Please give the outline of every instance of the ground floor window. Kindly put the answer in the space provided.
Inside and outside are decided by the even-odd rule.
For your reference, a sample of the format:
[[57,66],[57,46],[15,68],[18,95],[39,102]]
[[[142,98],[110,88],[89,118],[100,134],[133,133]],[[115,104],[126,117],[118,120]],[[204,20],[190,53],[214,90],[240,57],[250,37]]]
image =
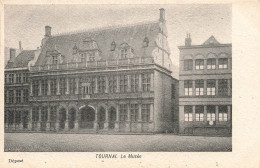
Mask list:
[[15,123],[17,124],[21,123],[21,111],[16,111],[15,114]]
[[56,117],[57,107],[55,106],[51,106],[50,109],[50,119],[53,123],[54,122],[56,121]]
[[219,106],[219,114],[218,112],[219,121],[227,121],[227,106]]
[[184,106],[184,121],[192,121],[192,107],[193,106],[188,105]]
[[127,119],[127,104],[120,104],[119,108],[120,116],[120,121],[126,121]]
[[207,107],[207,121],[215,121],[215,117],[216,119],[215,114],[215,106],[210,106],[212,105],[208,106]]
[[148,122],[150,118],[150,104],[142,104],[142,121]]
[[41,121],[47,121],[48,119],[48,107],[42,107],[41,112]]
[[138,104],[132,104],[130,105],[131,117],[131,121],[137,121],[138,119],[138,113],[139,109],[138,108]]
[[200,106],[195,106],[195,109],[196,121],[203,121],[204,119],[204,106],[198,105]]
[[39,107],[33,107],[32,112],[32,121],[34,122],[38,122],[39,120]]

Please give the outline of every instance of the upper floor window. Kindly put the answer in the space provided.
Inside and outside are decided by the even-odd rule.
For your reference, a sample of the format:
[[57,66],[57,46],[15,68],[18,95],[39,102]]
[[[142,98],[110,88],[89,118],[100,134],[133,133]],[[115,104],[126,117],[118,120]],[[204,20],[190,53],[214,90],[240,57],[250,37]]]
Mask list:
[[195,107],[195,113],[196,121],[203,121],[204,119],[203,120],[204,114],[204,106],[200,105],[196,106]]
[[79,56],[81,56],[80,59],[81,57],[81,62],[86,62],[86,55],[87,54],[83,53]]
[[58,64],[58,56],[57,55],[53,55],[52,58],[52,64]]
[[76,88],[76,79],[74,78],[70,78],[70,94],[75,94]]
[[57,89],[56,83],[56,79],[50,79],[50,89],[51,95],[56,95]]
[[28,78],[29,74],[27,73],[23,73],[23,83],[28,83]]
[[9,90],[8,94],[9,98],[9,103],[13,103],[14,101],[14,90]]
[[13,84],[14,82],[14,74],[9,74],[9,79],[8,80],[10,84]]
[[188,105],[185,105],[184,108],[184,121],[192,121],[192,106]]
[[120,92],[127,92],[128,86],[128,76],[126,75],[120,75]]
[[184,69],[185,71],[192,70],[193,70],[193,60],[191,59],[187,59],[189,60],[184,60]]
[[131,77],[131,92],[138,92],[139,88],[138,90],[139,86],[139,75],[137,74],[132,74]]
[[22,73],[17,73],[16,76],[16,83],[21,83],[21,77],[22,79],[21,74]]
[[121,49],[121,59],[123,59],[127,58],[127,49],[125,48],[123,49]]
[[216,59],[207,59],[207,69],[216,69]]
[[33,107],[32,110],[32,121],[35,122],[39,121],[39,107]]
[[39,81],[37,80],[33,80],[32,84],[32,88],[33,94],[34,96],[38,96],[39,92]]
[[43,85],[41,87],[42,91],[42,95],[47,95],[48,91],[48,81],[49,80],[45,79],[41,81],[41,85]]
[[184,95],[187,96],[192,96],[192,81],[190,80],[185,80],[184,83],[184,93],[185,91]]
[[109,92],[111,93],[115,93],[117,89],[117,77],[115,76],[109,76]]
[[67,87],[67,83],[66,78],[60,78],[60,93],[61,95],[65,95],[66,93]]
[[216,118],[215,113],[215,106],[209,105],[211,106],[207,106],[207,121],[215,121],[215,116]]
[[219,106],[219,111],[218,116],[219,114],[219,121],[227,121],[227,106]]
[[142,87],[144,92],[146,92],[150,91],[151,81],[151,74],[149,73],[145,73],[147,74],[142,74]]
[[219,69],[227,69],[228,63],[228,59],[226,58],[220,58],[218,64],[219,62]]
[[19,89],[17,90],[16,91],[16,103],[21,103],[21,90]]
[[105,93],[105,77],[103,76],[99,76],[98,79],[98,92],[101,93]]
[[131,121],[138,121],[138,113],[139,111],[138,104],[131,104],[130,107],[131,117]]
[[24,89],[23,92],[23,102],[26,103],[28,102],[29,94],[29,93],[28,89]]
[[207,95],[215,95],[216,87],[216,80],[210,79],[211,80],[207,80]]
[[196,96],[201,95],[203,95],[204,89],[204,80],[196,80],[195,82]]
[[127,104],[120,104],[119,107],[120,117],[120,121],[126,121],[127,119]]
[[225,96],[229,95],[228,94],[228,80],[226,79],[222,79],[218,80],[218,95]]
[[150,104],[142,104],[141,114],[142,118],[142,121],[147,122],[150,120]]
[[89,52],[89,61],[95,61],[95,53],[93,52]]
[[46,122],[48,119],[48,107],[47,106],[43,106],[41,109],[41,120],[42,122]]
[[204,68],[204,60],[202,59],[196,59],[195,62],[195,69],[198,70],[203,70]]
[[56,115],[57,111],[57,106],[50,106],[50,120],[53,122],[57,121],[56,120],[56,119],[57,113]]

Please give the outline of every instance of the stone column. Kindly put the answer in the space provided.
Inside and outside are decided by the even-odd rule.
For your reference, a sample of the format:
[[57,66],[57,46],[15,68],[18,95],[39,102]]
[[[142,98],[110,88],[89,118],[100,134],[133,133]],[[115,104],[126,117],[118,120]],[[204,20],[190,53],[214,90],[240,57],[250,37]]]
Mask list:
[[217,97],[218,93],[218,79],[216,79],[216,87],[215,92],[216,92],[215,94]]
[[192,96],[195,96],[196,95],[195,86],[195,80],[192,80]]
[[154,119],[154,104],[150,104],[150,121],[153,121]]
[[21,102],[24,103],[24,99],[23,94],[24,96],[24,91],[25,90],[21,89]]
[[69,130],[69,106],[67,106],[66,111],[66,115],[65,126],[64,130],[66,131]]
[[130,124],[131,120],[130,116],[131,118],[130,105],[131,104],[127,104],[127,114],[126,127],[126,132],[130,132],[130,129],[131,125]]
[[151,80],[150,91],[154,91],[154,72],[152,72],[151,75]]
[[30,107],[28,115],[28,130],[32,130],[32,107]]
[[216,69],[219,69],[219,62],[217,58],[216,59]]
[[43,95],[42,94],[42,80],[39,80],[39,96]]
[[66,93],[67,95],[70,94],[70,88],[69,77],[67,77],[66,80],[67,85],[67,89]]
[[98,107],[99,106],[95,105],[95,118],[94,125],[94,129],[97,130],[99,125],[98,124]]
[[48,90],[47,95],[51,95],[51,89],[50,85],[51,87],[50,83],[50,79],[47,80],[48,84]]
[[204,59],[204,70],[207,70],[207,59]]
[[108,76],[106,74],[105,79],[105,93],[108,93],[109,91],[109,85]]
[[16,102],[16,90],[15,89],[13,90],[14,96],[14,100],[13,101],[15,105]]
[[193,65],[193,69],[191,70],[195,70],[196,67],[194,66],[196,66],[195,61],[195,59],[192,59]]
[[216,114],[215,113],[215,118],[216,124],[219,120],[219,106],[217,105],[215,110]]
[[204,105],[204,120],[207,124],[207,107],[208,106]]
[[232,65],[231,67],[232,63],[232,59],[230,58],[228,58],[228,69],[231,70],[232,69]]
[[196,121],[195,110],[195,105],[193,105],[192,108],[192,122]]
[[207,95],[207,80],[205,79],[203,80],[204,82],[203,95]]
[[140,102],[138,105],[138,119],[137,128],[137,132],[142,132],[142,105]]
[[75,94],[79,94],[79,78],[77,76],[76,81],[76,87]]
[[5,110],[4,111],[5,115],[4,113],[5,117],[5,130],[8,129],[9,121],[9,111]]
[[228,121],[232,121],[231,112],[231,105],[228,105],[227,108],[228,112],[227,110],[227,119]]
[[119,75],[116,76],[117,82],[117,88],[116,92],[119,93],[120,91],[120,80]]
[[52,130],[49,128],[51,128],[50,124],[51,126],[50,113],[50,105],[48,105],[47,112],[47,118],[46,127],[46,131]]
[[105,118],[104,129],[107,130],[108,128],[109,121],[108,114],[108,107],[106,107],[105,110]]
[[119,122],[120,118],[119,120],[120,114],[119,109],[119,105],[117,102],[116,107],[116,117],[115,128],[114,128],[117,132],[119,129]]
[[94,79],[95,81],[95,88],[94,93],[98,93],[98,80],[96,75]]
[[140,72],[139,77],[139,89],[138,87],[140,93],[141,91],[142,93],[142,74]]
[[131,75],[129,75],[131,74],[127,75],[128,79],[128,83],[127,92],[131,92]]
[[59,109],[57,109],[56,114],[56,120],[55,127],[56,131],[59,131],[60,127],[60,125],[59,120],[60,122],[59,117]]
[[22,125],[23,121],[22,122],[23,118],[23,111],[19,111],[20,113],[19,114],[21,119],[19,123],[19,130],[23,130],[23,123]]
[[59,79],[58,77],[56,86],[57,90],[56,95],[60,95],[61,94],[60,91],[60,77]]
[[76,111],[75,121],[74,125],[75,123],[74,127],[74,131],[78,131],[79,129],[79,116],[80,118],[79,114],[79,110],[77,108]]
[[39,112],[38,110],[39,117],[38,115],[39,119],[38,117],[37,127],[37,131],[41,131],[41,120],[42,122],[41,115],[41,107],[39,107]]
[[228,79],[227,82],[228,87],[227,85],[228,89],[228,96],[232,96],[231,93],[231,85],[230,87],[231,83],[231,80],[233,79]]
[[32,81],[30,81],[30,96],[33,96],[33,92]]

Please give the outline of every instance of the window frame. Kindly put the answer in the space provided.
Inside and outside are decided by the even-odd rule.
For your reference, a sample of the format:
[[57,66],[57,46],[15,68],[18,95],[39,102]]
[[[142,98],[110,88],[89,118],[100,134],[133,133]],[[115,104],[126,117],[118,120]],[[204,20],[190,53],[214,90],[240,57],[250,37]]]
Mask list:
[[193,70],[193,59],[185,59],[184,62],[184,71],[188,71]]
[[195,108],[195,121],[204,121],[204,106],[202,105],[196,105]]
[[216,68],[216,59],[214,58],[211,58],[207,59],[207,69],[210,70],[215,70]]
[[145,92],[150,92],[151,88],[151,73],[143,73],[142,76],[142,91]]
[[221,69],[228,69],[228,58],[219,58],[218,63],[218,68]]
[[184,96],[192,96],[193,94],[193,87],[192,84],[193,86],[193,81],[191,80],[184,80]]
[[195,80],[195,93],[196,91],[195,95],[198,96],[203,96],[204,94],[204,80],[202,79],[198,80]]
[[143,122],[149,122],[150,120],[150,112],[151,112],[150,108],[150,104],[142,104],[141,111],[141,118]]
[[185,105],[184,108],[184,121],[187,122],[192,122],[193,120],[192,106],[190,105]]
[[195,70],[204,70],[204,59],[196,59],[195,62]]
[[216,121],[216,106],[212,105],[208,105],[207,108],[207,121]]
[[130,104],[130,120],[133,122],[137,122],[139,117],[138,118],[139,112],[139,104]]
[[207,95],[210,96],[216,96],[216,80],[214,79],[208,79],[207,82]]

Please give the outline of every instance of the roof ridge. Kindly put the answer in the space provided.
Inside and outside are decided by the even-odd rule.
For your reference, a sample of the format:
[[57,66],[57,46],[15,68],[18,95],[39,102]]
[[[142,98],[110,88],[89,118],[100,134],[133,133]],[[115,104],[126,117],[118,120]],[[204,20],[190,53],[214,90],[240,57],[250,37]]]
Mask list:
[[59,33],[52,35],[52,37],[57,37],[65,35],[69,35],[81,33],[93,32],[97,32],[105,30],[124,28],[138,26],[151,24],[155,23],[159,23],[159,21],[158,20],[155,20],[151,21],[145,21],[129,24],[121,24],[114,26],[114,25],[102,27],[93,28],[87,29],[75,30],[75,31]]

